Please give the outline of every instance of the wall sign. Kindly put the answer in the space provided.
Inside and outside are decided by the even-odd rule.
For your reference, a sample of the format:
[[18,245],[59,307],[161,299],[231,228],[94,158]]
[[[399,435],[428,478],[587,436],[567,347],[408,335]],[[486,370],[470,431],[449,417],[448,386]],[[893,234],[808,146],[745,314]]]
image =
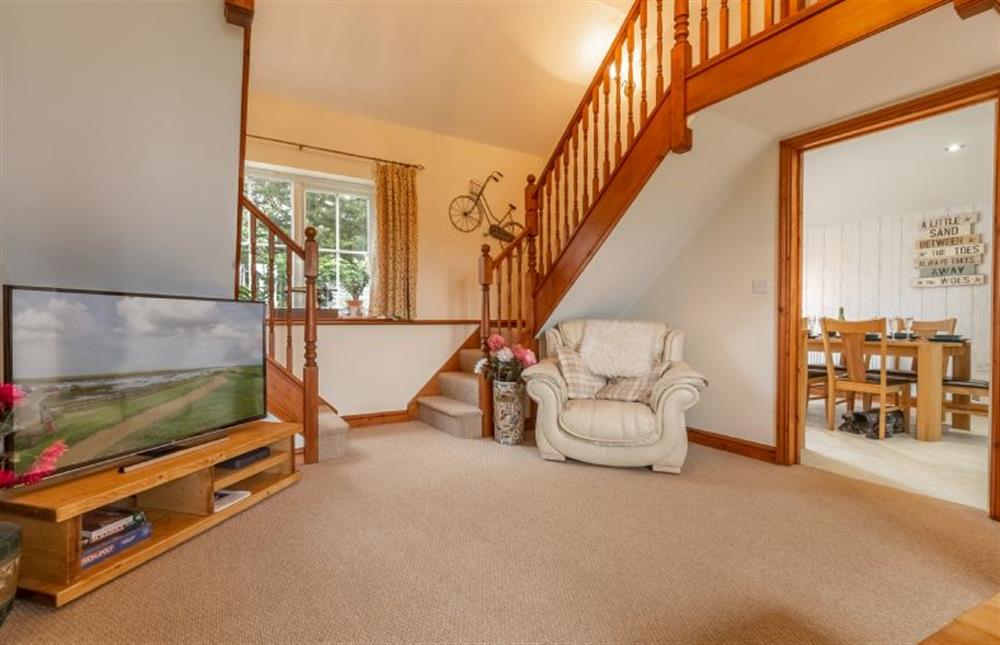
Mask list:
[[920,236],[914,244],[914,263],[919,276],[912,280],[913,287],[971,286],[985,284],[985,276],[978,273],[978,267],[984,262],[985,246],[980,233],[974,233],[973,229],[979,218],[978,212],[944,216],[936,215],[925,217],[920,223]]

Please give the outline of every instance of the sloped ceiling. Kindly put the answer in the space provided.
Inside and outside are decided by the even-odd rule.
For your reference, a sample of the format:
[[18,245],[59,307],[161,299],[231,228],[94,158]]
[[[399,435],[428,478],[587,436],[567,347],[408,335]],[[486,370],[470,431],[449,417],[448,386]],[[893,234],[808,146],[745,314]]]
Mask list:
[[251,89],[379,119],[547,157],[565,127],[631,3],[626,1],[496,2],[477,0],[382,2],[329,2],[275,0],[258,2],[253,26]]
[[[684,155],[668,155],[549,319],[546,325],[575,316],[624,316],[735,189],[761,153],[787,136],[943,87],[1000,70],[1000,19],[995,12],[986,12],[963,22],[950,4],[842,50],[691,116],[695,147]],[[682,280],[697,280],[697,276],[676,276]]]

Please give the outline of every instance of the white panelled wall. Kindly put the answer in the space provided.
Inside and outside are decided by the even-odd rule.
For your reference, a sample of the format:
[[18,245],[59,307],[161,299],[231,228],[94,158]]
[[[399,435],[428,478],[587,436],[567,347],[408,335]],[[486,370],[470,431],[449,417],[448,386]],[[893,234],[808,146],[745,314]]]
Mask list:
[[990,348],[991,292],[993,277],[989,275],[994,249],[987,242],[985,258],[978,271],[987,276],[986,284],[978,286],[915,288],[910,282],[918,273],[914,265],[913,250],[921,221],[925,216],[978,212],[979,220],[973,230],[987,240],[992,238],[993,213],[989,203],[958,205],[945,209],[893,214],[860,220],[814,226],[806,222],[803,244],[804,278],[803,309],[806,316],[837,316],[842,305],[847,319],[866,319],[876,317],[911,316],[919,321],[957,317],[957,332],[972,338],[972,367],[975,378],[987,378],[990,365]]

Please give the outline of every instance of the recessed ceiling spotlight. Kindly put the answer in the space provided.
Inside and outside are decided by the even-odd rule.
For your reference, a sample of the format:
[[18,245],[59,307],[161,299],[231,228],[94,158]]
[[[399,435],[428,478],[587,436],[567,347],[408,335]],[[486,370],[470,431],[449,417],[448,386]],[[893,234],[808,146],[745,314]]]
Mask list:
[[951,153],[955,153],[960,151],[966,147],[965,144],[956,142],[950,144],[945,147],[945,151]]

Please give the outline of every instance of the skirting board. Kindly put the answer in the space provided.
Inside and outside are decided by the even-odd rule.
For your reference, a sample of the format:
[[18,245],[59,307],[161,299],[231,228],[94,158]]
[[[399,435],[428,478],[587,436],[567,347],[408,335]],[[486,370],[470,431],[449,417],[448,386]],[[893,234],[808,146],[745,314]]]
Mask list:
[[770,463],[776,463],[777,452],[775,447],[733,437],[725,436],[696,428],[687,427],[688,440],[692,443],[702,445]]
[[391,411],[349,415],[343,415],[341,418],[352,428],[364,427],[368,426],[385,424],[398,423],[409,421],[413,419],[408,410],[399,410],[397,411]]

